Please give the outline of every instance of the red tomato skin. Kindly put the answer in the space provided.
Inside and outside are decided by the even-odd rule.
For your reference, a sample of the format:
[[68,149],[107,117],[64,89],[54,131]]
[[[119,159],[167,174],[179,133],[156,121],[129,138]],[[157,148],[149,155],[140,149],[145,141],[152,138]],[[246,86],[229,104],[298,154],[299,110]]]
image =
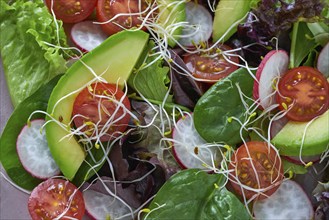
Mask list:
[[96,6],[97,0],[50,0],[45,0],[47,6],[51,14],[51,9],[52,1],[53,1],[53,10],[58,20],[62,20],[65,23],[77,23],[84,20],[90,16],[94,10]]
[[329,84],[327,80],[322,73],[315,69],[311,67],[305,66],[294,68],[289,70],[283,75],[278,84],[278,91],[276,96],[276,100],[279,105],[279,109],[283,111],[287,111],[286,116],[290,120],[303,122],[312,120],[314,118],[321,115],[326,112],[329,106]]
[[[207,80],[204,82],[212,84],[216,82],[221,79],[226,77],[237,69],[239,67],[230,63],[224,59],[223,55],[220,54],[216,56],[212,57],[207,57],[204,53],[188,54],[183,55],[183,59],[187,67],[193,75],[197,78]],[[218,49],[221,51],[227,51],[233,49],[226,45],[219,45],[212,50],[214,51],[207,53],[210,55],[214,55]],[[236,56],[226,56],[230,61],[237,64],[239,63],[239,58]]]
[[[127,127],[131,117],[128,113],[124,113],[123,107],[119,107],[112,101],[114,97],[118,101],[124,96],[122,103],[125,107],[128,112],[131,108],[130,102],[128,98],[115,84],[101,83],[96,83],[98,84],[93,84],[89,87],[94,91],[90,92],[88,88],[83,89],[78,95],[75,100],[73,108],[73,116],[80,114],[87,118],[79,117],[74,117],[74,123],[76,127],[83,126],[86,122],[90,121],[95,124],[99,124],[98,130],[99,129],[106,124],[112,115],[115,120],[124,115],[125,116],[113,124],[111,126],[107,131],[107,135],[101,136],[100,141],[109,141],[119,136],[119,134],[125,131]],[[101,99],[96,96],[101,94],[109,95],[109,99]],[[99,110],[99,105],[100,101],[104,108],[106,108],[107,113],[103,110]],[[118,107],[118,111],[113,116],[114,112]],[[99,111],[101,115],[102,118],[99,118]],[[86,131],[87,128],[82,130],[82,131]],[[93,136],[92,134],[87,136]],[[108,113],[111,115],[109,117]]]
[[[85,206],[83,197],[82,192],[78,190],[76,186],[66,180],[60,179],[49,179],[39,184],[33,191],[32,191],[28,201],[28,209],[32,219],[33,220],[53,219],[64,212],[70,203],[69,210],[65,213],[65,216],[77,219],[82,219],[84,215],[85,211]],[[61,219],[70,219],[68,218],[62,217]],[[74,192],[74,196],[72,196]]]
[[[264,199],[271,195],[276,191],[284,177],[283,172],[283,166],[280,159],[279,155],[275,152],[273,148],[269,148],[266,142],[256,141],[250,141],[245,144],[240,146],[232,157],[229,166],[229,170],[234,170],[231,174],[230,181],[231,185],[234,190],[239,196],[243,197],[242,189],[246,199],[250,199],[254,197],[257,193],[253,191],[241,188],[239,184],[235,183],[236,179],[235,178],[239,179],[241,183],[255,189],[260,189],[270,187],[268,190],[261,192],[266,195],[259,194],[255,198],[259,200]],[[257,172],[255,175],[250,162],[250,157]],[[257,184],[256,175],[259,177],[260,185]],[[248,156],[248,150],[251,156]]]
[[[138,5],[140,0],[98,0],[96,10],[97,20],[100,22],[106,22],[111,19],[118,14],[123,13],[139,13]],[[113,21],[124,27],[125,29],[129,29],[133,27],[139,27],[142,23],[138,15],[133,15],[129,16],[120,16]],[[123,28],[111,22],[110,23],[102,24],[101,26],[105,33],[112,35],[123,30]],[[146,2],[142,0],[142,11],[148,6]],[[142,30],[146,31],[146,27],[142,27]],[[142,17],[146,15],[143,13]]]

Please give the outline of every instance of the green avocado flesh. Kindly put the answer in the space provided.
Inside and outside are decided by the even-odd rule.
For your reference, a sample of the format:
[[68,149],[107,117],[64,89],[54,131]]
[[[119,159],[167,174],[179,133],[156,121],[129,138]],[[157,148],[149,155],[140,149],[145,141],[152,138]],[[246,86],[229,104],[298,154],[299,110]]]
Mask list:
[[271,141],[276,148],[279,149],[281,155],[293,156],[297,156],[301,154],[303,156],[309,156],[321,154],[322,152],[326,150],[329,145],[329,109],[325,113],[311,123],[307,122],[295,122],[291,121],[286,124],[283,128]]
[[[86,154],[82,147],[74,137],[70,136],[68,131],[71,127],[70,123],[71,119],[74,101],[79,92],[95,79],[95,75],[99,75],[109,83],[119,83],[120,88],[124,87],[124,83],[128,78],[143,52],[145,47],[148,42],[149,35],[142,31],[124,31],[110,37],[99,46],[84,56],[81,60],[74,63],[64,76],[60,80],[54,89],[49,100],[47,112],[53,117],[55,121],[51,120],[51,118],[47,117],[48,123],[46,126],[46,135],[50,150],[61,171],[68,179],[72,180],[85,158]],[[58,121],[64,124],[64,128],[58,125]]]
[[[221,42],[224,42],[230,38],[237,30],[237,28],[238,24],[234,24],[238,21],[244,17],[250,9],[250,1],[252,0],[220,0],[216,8],[213,25],[213,40],[216,41],[222,38]],[[227,34],[224,36],[225,32]]]
[[[173,24],[174,24],[185,21],[186,17],[185,8],[186,2],[184,1],[170,0],[158,0],[157,2],[159,9],[159,16],[158,23],[162,28],[167,30],[172,37],[176,40],[178,40],[180,35],[182,32],[182,25],[178,28],[173,26]],[[174,47],[176,43],[175,43],[173,39],[168,39],[168,42],[169,46]],[[171,26],[170,30],[167,28]]]

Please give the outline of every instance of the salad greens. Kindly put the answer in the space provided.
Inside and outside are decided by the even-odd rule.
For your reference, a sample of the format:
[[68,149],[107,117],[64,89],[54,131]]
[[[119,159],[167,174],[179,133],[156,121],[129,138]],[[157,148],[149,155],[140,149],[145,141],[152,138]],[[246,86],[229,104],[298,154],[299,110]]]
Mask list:
[[58,43],[64,46],[66,45],[66,36],[62,28],[62,23],[58,22],[58,31],[52,17],[49,13],[42,0],[32,1],[27,1],[19,0],[10,5],[6,4],[3,0],[0,3],[0,47],[4,70],[12,102],[15,107],[26,98],[33,93],[42,85],[50,80],[56,75],[65,72],[66,68],[63,52],[58,48],[49,45],[47,44],[58,45]]
[[[224,142],[224,144],[234,145],[241,142],[240,130],[243,130],[240,123],[245,123],[249,117],[246,113],[247,109],[253,102],[251,98],[254,78],[250,74],[247,69],[240,68],[224,79],[219,81],[208,90],[199,100],[194,109],[194,120],[195,126],[200,135],[208,142]],[[247,133],[243,131],[243,136],[246,137]]]
[[[0,139],[0,144],[1,148],[0,159],[2,164],[8,175],[16,184],[25,189],[31,190],[37,185],[41,182],[41,180],[33,177],[32,175],[25,170],[19,160],[16,150],[16,140],[22,128],[26,125],[31,114],[35,111],[45,111],[47,107],[49,97],[54,87],[57,83],[61,75],[58,75],[46,84],[42,86],[34,93],[19,104],[15,109],[8,121],[4,129]],[[40,113],[33,115],[31,119],[44,118],[44,115]]]
[[197,169],[189,169],[177,173],[164,184],[153,201],[152,201],[146,214],[144,220],[155,219],[196,219],[201,220],[216,219],[220,220],[251,219],[246,209],[234,194],[230,192],[224,187],[225,183],[225,179],[222,175],[216,174],[208,174]]
[[[328,144],[327,133],[316,131],[319,127],[327,129],[328,112],[310,122],[282,122],[274,135],[271,130],[277,116],[287,120],[282,110],[272,106],[268,109],[261,109],[254,93],[255,80],[261,81],[254,71],[259,65],[263,57],[271,50],[285,50],[289,53],[290,68],[305,66],[315,67],[320,51],[329,41],[329,12],[327,0],[246,0],[234,18],[225,20],[226,15],[220,14],[221,21],[227,24],[223,30],[208,42],[193,42],[194,47],[183,47],[177,40],[185,23],[185,1],[157,0],[161,24],[145,22],[148,34],[140,30],[125,31],[113,36],[114,41],[89,52],[91,56],[101,52],[97,59],[87,55],[67,71],[65,58],[71,54],[61,21],[56,22],[41,0],[31,1],[18,0],[10,4],[0,0],[0,49],[10,95],[15,108],[0,138],[0,160],[6,172],[13,182],[24,189],[33,190],[41,181],[23,169],[16,151],[16,140],[22,128],[35,110],[32,118],[46,118],[48,127],[56,125],[54,130],[46,130],[49,146],[56,146],[53,156],[59,158],[56,162],[66,164],[61,169],[64,177],[71,180],[81,190],[95,189],[102,185],[102,193],[127,203],[132,215],[147,219],[253,219],[252,205],[259,195],[271,196],[260,183],[267,178],[272,180],[269,192],[282,183],[282,179],[293,178],[295,174],[304,175],[309,173],[315,156],[319,156],[321,163],[328,163]],[[183,141],[173,139],[178,119],[182,119],[192,111],[194,126],[207,144],[194,147],[194,151],[186,153],[186,159],[191,156],[199,159],[200,147],[214,147],[223,160],[218,164],[213,159],[211,164],[202,163],[212,172],[208,173],[197,169],[182,169],[173,148]],[[226,33],[225,43],[234,49],[219,51],[228,63],[241,67],[213,84],[196,77],[188,67],[184,55],[193,55],[206,51]],[[106,125],[98,126],[100,121],[108,116],[118,122],[114,112],[122,111],[112,103],[123,106],[124,112],[119,117],[130,115],[124,131],[113,131],[120,134],[112,139],[101,140],[103,133],[110,137],[108,130],[114,130],[111,119],[106,119]],[[86,90],[85,99],[94,101],[94,96],[100,96],[108,101],[109,108],[99,100],[95,108],[87,108],[87,115],[73,113],[76,98],[81,90]],[[108,90],[94,91],[91,83],[107,84],[117,82],[116,92],[126,83],[125,93],[118,99],[108,94]],[[79,164],[73,166],[72,141],[84,156]],[[206,8],[216,20],[215,2],[196,0]],[[328,195],[318,192],[321,211],[328,206]],[[222,9],[237,4],[222,0],[218,8]],[[129,68],[124,82],[119,85],[117,77],[122,77],[125,68]],[[228,62],[227,56],[239,56],[240,63]],[[272,95],[278,93],[276,79],[269,79],[275,91]],[[263,142],[253,148],[248,148],[248,141]],[[253,189],[257,196],[247,198],[248,187]],[[82,126],[78,127],[74,120],[79,117],[83,118]],[[63,170],[74,168],[74,174],[69,177]],[[242,15],[246,18],[244,22],[232,26]],[[272,181],[274,168],[278,175],[279,182]],[[129,36],[138,36],[138,31],[142,40],[133,41]],[[92,121],[88,114],[99,118],[97,124]],[[250,169],[246,161],[252,161],[257,158]],[[195,137],[183,137],[187,143]],[[122,100],[128,97],[128,108]],[[250,179],[246,184],[239,177]],[[277,163],[270,164],[273,155]],[[244,168],[238,168],[240,161]],[[127,58],[134,59],[129,64]],[[63,136],[57,131],[65,131]],[[269,147],[261,151],[263,145]],[[328,178],[318,176],[328,182]],[[295,160],[302,163],[291,163]],[[51,94],[54,98],[49,102]]]

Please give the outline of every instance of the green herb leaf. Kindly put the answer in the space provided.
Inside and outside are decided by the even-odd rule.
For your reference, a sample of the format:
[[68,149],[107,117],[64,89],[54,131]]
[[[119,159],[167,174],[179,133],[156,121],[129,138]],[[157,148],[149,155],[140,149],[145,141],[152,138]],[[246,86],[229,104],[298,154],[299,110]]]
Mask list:
[[65,46],[66,37],[59,21],[59,31],[58,35],[60,39],[57,38],[56,26],[51,15],[42,0],[30,1],[17,0],[10,6],[3,1],[0,2],[0,47],[4,70],[12,102],[15,107],[26,98],[36,91],[39,87],[47,82],[57,74],[65,72],[65,61],[58,48],[48,46],[47,43],[57,45],[58,40]]
[[213,219],[220,220],[251,219],[245,207],[234,194],[228,191],[223,185],[225,181],[222,175],[216,174],[211,174],[195,169],[189,169],[180,172],[171,177],[161,188],[149,206],[151,212],[145,216],[144,220],[157,219],[155,220],[168,219],[173,219],[206,220]]
[[[224,79],[218,82],[214,85],[200,98],[195,107],[194,112],[194,118],[195,128],[204,139],[209,142],[220,142],[233,145],[241,142],[240,131],[241,127],[240,123],[231,118],[233,117],[244,123],[249,116],[246,113],[246,109],[242,100],[241,99],[238,87],[245,96],[252,97],[253,82],[254,82],[253,78],[247,70],[242,67]],[[252,100],[245,97],[245,101],[247,105],[251,104]],[[243,134],[245,137],[246,133]]]
[[[23,188],[29,190],[31,190],[42,181],[41,180],[33,177],[23,167],[21,163],[17,154],[16,147],[16,141],[19,134],[21,130],[26,124],[28,119],[32,112],[37,110],[46,111],[48,101],[50,94],[60,77],[61,76],[57,76],[47,84],[41,87],[33,94],[18,105],[10,117],[3,131],[2,135],[0,139],[0,160],[9,177],[18,185]],[[32,119],[39,118],[43,118],[46,116],[42,114],[35,114]]]

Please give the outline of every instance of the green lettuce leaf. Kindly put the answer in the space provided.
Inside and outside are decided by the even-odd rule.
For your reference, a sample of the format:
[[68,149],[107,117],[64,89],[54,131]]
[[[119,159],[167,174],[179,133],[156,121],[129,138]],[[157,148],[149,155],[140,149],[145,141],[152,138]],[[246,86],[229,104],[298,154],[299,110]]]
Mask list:
[[[133,73],[130,77],[128,81],[128,85],[141,94],[146,98],[156,101],[163,101],[166,97],[167,92],[168,94],[169,89],[167,85],[170,81],[169,76],[168,78],[169,67],[163,65],[163,60],[156,60],[156,56],[149,55],[145,63],[149,63],[154,62],[152,65],[145,68],[141,68]],[[166,102],[172,103],[172,95],[169,95],[166,100]],[[150,42],[148,48],[152,48],[155,42]]]
[[[59,48],[49,47],[46,43],[57,45],[58,43],[56,27],[52,17],[45,6],[42,0],[30,1],[25,1],[19,0],[10,5],[6,4],[3,0],[0,3],[0,44],[1,54],[5,75],[13,105],[16,106],[56,75],[65,72],[66,68],[66,62]],[[61,22],[58,22],[59,28],[58,34],[61,45],[66,46],[66,37]]]
[[251,219],[245,207],[234,194],[228,191],[223,185],[225,181],[222,175],[216,174],[211,174],[195,169],[189,169],[180,172],[171,177],[161,188],[149,206],[150,212],[144,216],[144,220],[149,220],[154,219],[159,220],[163,219],[206,220],[213,219],[220,220]]

